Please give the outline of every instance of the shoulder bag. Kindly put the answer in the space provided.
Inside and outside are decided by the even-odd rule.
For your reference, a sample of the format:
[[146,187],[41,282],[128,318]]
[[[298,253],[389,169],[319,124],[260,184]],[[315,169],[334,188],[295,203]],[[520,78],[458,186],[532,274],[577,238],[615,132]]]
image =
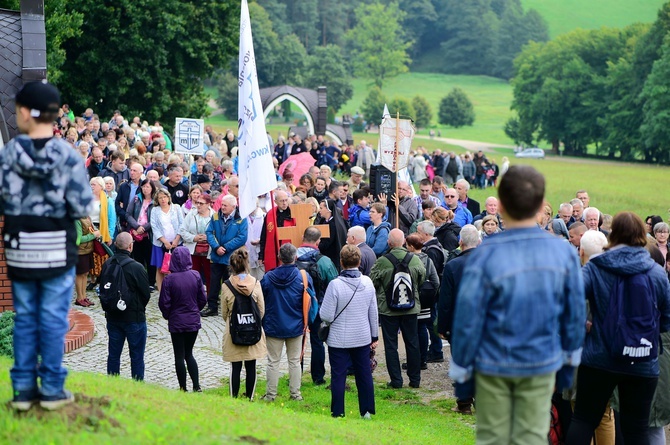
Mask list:
[[342,313],[346,309],[353,299],[357,291],[361,284],[359,283],[347,304],[344,307],[334,318],[332,322],[329,323],[324,321],[321,322],[318,332],[318,338],[323,342],[327,342],[329,334],[330,327]]

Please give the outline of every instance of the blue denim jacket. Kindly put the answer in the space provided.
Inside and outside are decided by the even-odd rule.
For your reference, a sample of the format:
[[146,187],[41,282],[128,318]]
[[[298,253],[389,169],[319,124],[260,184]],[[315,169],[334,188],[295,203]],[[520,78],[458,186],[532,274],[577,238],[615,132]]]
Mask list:
[[450,376],[460,382],[468,381],[474,370],[483,374],[510,377],[534,376],[556,371],[565,364],[578,365],[585,333],[585,301],[583,280],[577,255],[567,242],[537,228],[520,228],[509,230],[488,238],[471,254],[465,267],[457,296],[452,337],[452,361]]

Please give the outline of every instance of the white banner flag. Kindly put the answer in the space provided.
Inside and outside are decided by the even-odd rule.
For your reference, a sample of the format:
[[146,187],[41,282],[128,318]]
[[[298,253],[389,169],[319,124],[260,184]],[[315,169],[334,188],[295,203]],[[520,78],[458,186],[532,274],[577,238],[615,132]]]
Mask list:
[[[409,173],[409,169],[410,168],[406,167],[398,170],[398,180],[407,182],[410,186],[412,190],[412,196],[417,196],[413,186],[412,180]],[[381,146],[382,139],[381,136],[381,125],[380,128],[380,136],[378,144],[376,163],[381,163],[381,155],[382,151]],[[382,119],[386,118],[390,118],[390,114],[387,105],[385,104],[382,116]]]
[[406,119],[397,119],[393,117],[386,116],[382,121],[379,131],[379,155],[381,164],[390,170],[395,172],[407,167],[410,149],[415,130],[410,120]]
[[239,207],[240,215],[243,219],[256,209],[257,196],[263,195],[277,187],[277,182],[272,160],[272,152],[267,138],[264,115],[259,90],[248,5],[247,0],[242,0],[241,7],[239,54],[239,70],[238,83],[239,87],[238,104],[239,144],[238,149],[239,163],[238,167],[239,181]]

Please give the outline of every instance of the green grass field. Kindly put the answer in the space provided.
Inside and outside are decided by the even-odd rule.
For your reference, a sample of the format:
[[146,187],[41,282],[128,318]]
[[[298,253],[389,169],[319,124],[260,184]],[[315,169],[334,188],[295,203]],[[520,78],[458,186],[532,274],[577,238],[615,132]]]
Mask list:
[[[432,443],[467,445],[474,443],[473,419],[452,413],[453,400],[437,400],[429,404],[421,402],[413,390],[389,390],[378,384],[375,389],[377,414],[371,421],[360,420],[354,390],[346,393],[347,418],[330,418],[330,391],[305,382],[302,389],[305,402],[289,401],[287,379],[280,380],[280,395],[274,403],[231,399],[227,387],[196,393],[184,393],[134,381],[85,373],[71,373],[66,384],[78,397],[76,404],[50,414],[34,407],[28,414],[17,415],[7,406],[0,407],[0,444],[46,444],[219,444],[223,443],[334,444],[369,443],[371,438],[379,444]],[[11,362],[3,357],[0,361],[0,379],[9,383],[8,373]],[[10,384],[5,384],[0,392],[0,399],[9,400],[11,396]],[[259,382],[256,394],[264,394],[264,382]],[[349,383],[355,388],[353,377]]]
[[592,0],[588,1],[578,0],[521,0],[525,9],[534,8],[544,17],[549,26],[551,38],[577,28],[596,29],[603,26],[620,28],[637,22],[650,23],[656,19],[659,8],[664,4],[666,0]]
[[[648,215],[657,214],[668,220],[670,203],[667,199],[667,193],[664,186],[670,173],[670,168],[644,165],[621,164],[612,162],[581,160],[574,158],[561,159],[548,157],[544,160],[517,159],[507,154],[494,155],[498,163],[503,155],[508,155],[511,164],[531,164],[546,176],[547,186],[546,196],[556,213],[560,204],[574,198],[577,190],[586,188],[591,198],[590,204],[604,213],[613,214],[625,210],[633,211],[644,218]],[[489,188],[485,190],[471,190],[472,196],[482,203],[489,195],[497,196],[497,190]]]
[[[432,107],[433,113],[433,126],[440,129],[443,137],[508,144],[512,143],[503,132],[503,125],[511,114],[509,108],[512,98],[512,90],[508,82],[484,76],[471,76],[449,75],[433,73],[405,73],[387,81],[383,90],[389,101],[397,96],[411,99],[417,95],[425,97]],[[436,125],[440,100],[454,87],[459,87],[463,89],[474,104],[476,116],[474,126],[454,129]],[[344,105],[339,114],[349,113],[353,115],[360,109],[361,104],[367,95],[370,85],[369,80],[361,79],[353,79],[354,97]],[[379,121],[383,110],[380,110]]]

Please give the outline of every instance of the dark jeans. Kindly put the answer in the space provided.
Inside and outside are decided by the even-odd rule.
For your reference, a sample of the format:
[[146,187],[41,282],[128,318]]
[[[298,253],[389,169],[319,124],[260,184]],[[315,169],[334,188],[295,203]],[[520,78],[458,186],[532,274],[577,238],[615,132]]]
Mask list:
[[243,362],[245,367],[246,377],[246,396],[249,400],[253,400],[256,383],[256,360],[249,360],[244,362],[240,361],[231,363],[230,388],[231,397],[237,398],[238,397],[241,381],[241,373]]
[[229,278],[229,266],[224,264],[212,263],[210,268],[211,280],[208,289],[208,308],[211,309],[218,310],[221,288],[223,282]]
[[147,327],[146,322],[131,323],[112,321],[107,320],[108,340],[108,348],[107,375],[118,375],[120,372],[120,357],[127,338],[131,365],[131,375],[133,379],[141,381],[144,380],[144,356],[147,334]]
[[194,391],[200,389],[198,365],[193,355],[193,348],[199,331],[191,332],[171,333],[171,337],[173,346],[175,361],[175,367],[180,389],[186,392],[186,377],[187,369],[192,381]]
[[155,287],[156,281],[156,267],[151,265],[152,245],[151,236],[150,236],[139,242],[134,242],[133,250],[131,254],[132,258],[144,266],[147,270],[150,285]]
[[314,322],[309,325],[310,332],[311,360],[310,371],[313,382],[319,384],[325,382],[325,349],[324,344],[318,337],[318,332],[321,321],[319,314],[318,313],[314,321]]
[[620,408],[621,432],[626,445],[648,444],[648,426],[651,404],[658,381],[658,377],[641,377],[614,373],[582,365],[579,368],[577,380],[577,398],[574,412],[568,433],[566,443],[578,445],[583,444],[590,444],[594,432],[601,420],[614,388],[618,387]]
[[[435,309],[432,307],[429,319],[424,319],[418,320],[418,325],[419,345],[422,363],[426,362],[428,358],[434,359],[437,358],[443,358],[442,346],[442,342],[438,335],[435,332],[433,326],[435,318]],[[429,344],[429,337],[430,339],[430,347]]]
[[420,372],[420,362],[421,358],[419,348],[417,314],[412,315],[402,315],[396,316],[380,315],[380,322],[382,329],[386,362],[392,386],[397,387],[402,387],[403,383],[403,378],[398,353],[398,330],[401,331],[406,350],[407,362],[407,372],[409,379],[411,385],[419,385],[421,377]]
[[352,362],[355,372],[355,380],[358,393],[359,409],[361,417],[367,412],[371,414],[375,414],[374,388],[370,363],[370,346],[366,345],[358,348],[337,348],[329,347],[329,360],[331,367],[331,415],[335,417],[344,416],[345,412],[345,386],[348,366]]

